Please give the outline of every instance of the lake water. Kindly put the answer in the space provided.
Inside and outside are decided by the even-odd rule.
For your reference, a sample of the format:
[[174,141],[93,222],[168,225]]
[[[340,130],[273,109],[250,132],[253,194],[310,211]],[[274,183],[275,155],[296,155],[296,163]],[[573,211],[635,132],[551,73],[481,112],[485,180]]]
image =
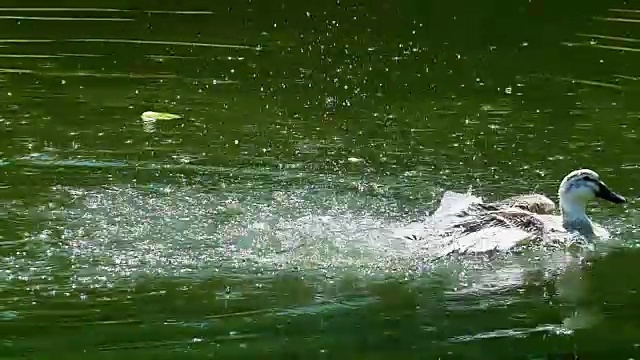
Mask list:
[[[202,358],[341,359],[624,359],[640,357],[640,260],[636,178],[640,177],[638,80],[640,76],[640,10],[622,1],[426,1],[203,1],[167,2],[145,1],[31,1],[27,3],[6,0],[0,9],[0,330],[1,359],[198,359]],[[579,166],[593,168],[614,189],[630,200],[621,207],[601,202],[591,205],[591,216],[613,233],[611,244],[598,246],[582,258],[558,252],[528,256],[503,255],[489,260],[449,259],[430,260],[383,234],[413,221],[424,221],[437,207],[444,190],[467,191],[491,200],[533,190],[555,197],[561,177]],[[145,110],[178,114],[182,119],[146,121],[140,117]]]

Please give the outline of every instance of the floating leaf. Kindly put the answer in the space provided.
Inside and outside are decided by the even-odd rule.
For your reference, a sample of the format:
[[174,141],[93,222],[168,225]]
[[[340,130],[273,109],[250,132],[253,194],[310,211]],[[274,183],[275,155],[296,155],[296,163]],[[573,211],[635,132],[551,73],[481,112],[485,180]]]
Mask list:
[[150,111],[145,111],[141,116],[142,120],[145,121],[167,120],[171,120],[180,119],[183,117],[181,115],[177,115],[169,113],[165,113]]

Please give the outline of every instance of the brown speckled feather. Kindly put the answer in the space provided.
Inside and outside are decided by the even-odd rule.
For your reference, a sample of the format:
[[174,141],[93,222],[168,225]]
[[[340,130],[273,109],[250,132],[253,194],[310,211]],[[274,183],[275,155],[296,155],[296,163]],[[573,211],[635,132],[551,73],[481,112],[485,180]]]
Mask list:
[[461,214],[463,216],[471,214],[478,210],[489,211],[497,211],[512,208],[516,208],[536,214],[551,214],[555,209],[555,204],[546,196],[538,194],[528,194],[526,195],[519,195],[498,201],[486,204],[482,203],[473,204],[469,210],[465,211],[467,213]]
[[461,229],[463,233],[469,233],[477,231],[484,227],[503,227],[507,228],[512,227],[518,228],[531,233],[533,237],[542,237],[545,226],[541,219],[531,212],[514,207],[515,208],[488,211],[485,213],[478,214],[470,219],[457,223],[453,227],[457,229]]

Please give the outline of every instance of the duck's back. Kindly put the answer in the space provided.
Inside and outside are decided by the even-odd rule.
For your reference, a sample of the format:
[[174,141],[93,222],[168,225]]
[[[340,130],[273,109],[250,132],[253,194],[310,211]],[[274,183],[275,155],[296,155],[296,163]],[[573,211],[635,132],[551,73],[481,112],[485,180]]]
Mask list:
[[546,196],[539,194],[525,194],[510,197],[493,203],[487,204],[487,206],[495,207],[496,209],[517,208],[537,214],[551,214],[555,209],[555,203]]

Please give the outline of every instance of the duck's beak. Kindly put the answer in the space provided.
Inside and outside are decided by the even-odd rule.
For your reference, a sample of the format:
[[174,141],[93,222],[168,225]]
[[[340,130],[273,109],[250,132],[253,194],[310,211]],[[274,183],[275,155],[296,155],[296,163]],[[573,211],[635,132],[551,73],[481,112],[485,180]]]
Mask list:
[[625,203],[626,199],[622,196],[610,190],[606,184],[602,182],[599,182],[599,190],[595,195],[600,198],[611,202],[617,204]]

